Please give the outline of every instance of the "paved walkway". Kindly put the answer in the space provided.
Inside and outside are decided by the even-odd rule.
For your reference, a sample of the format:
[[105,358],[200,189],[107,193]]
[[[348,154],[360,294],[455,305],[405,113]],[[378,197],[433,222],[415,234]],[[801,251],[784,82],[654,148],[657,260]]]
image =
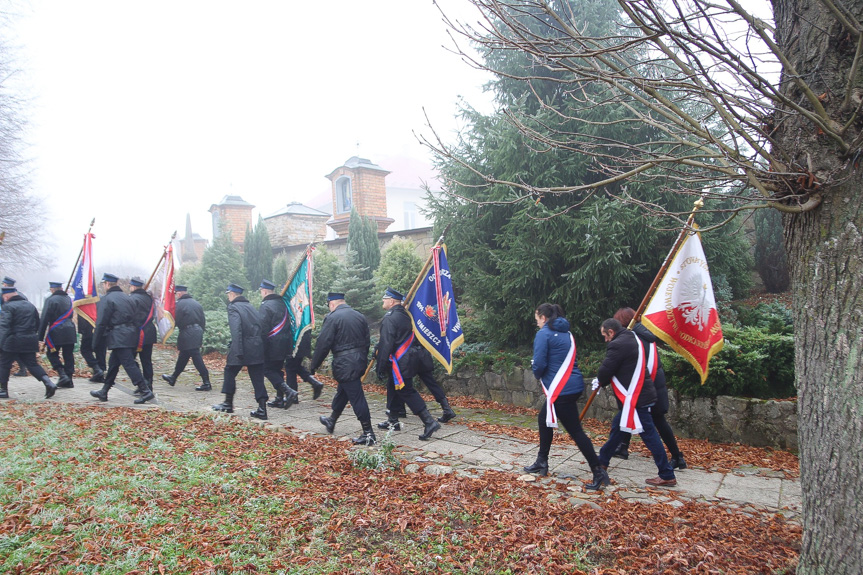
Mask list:
[[[750,512],[765,511],[779,513],[794,521],[800,521],[801,494],[799,481],[767,476],[756,468],[737,469],[726,473],[692,468],[677,472],[678,485],[674,488],[648,488],[644,479],[657,476],[653,460],[633,453],[628,460],[613,459],[608,472],[614,483],[602,493],[585,491],[581,486],[592,477],[589,468],[577,448],[565,434],[556,435],[551,453],[549,478],[539,478],[523,474],[522,467],[534,462],[538,441],[527,442],[508,437],[474,431],[463,423],[489,418],[488,410],[456,409],[460,417],[444,426],[428,441],[418,440],[423,425],[415,415],[402,420],[402,430],[389,435],[399,456],[409,462],[405,471],[438,474],[478,475],[490,469],[514,473],[513,480],[537,481],[551,487],[563,483],[571,503],[592,505],[612,492],[632,502],[666,504],[680,507],[686,500],[705,501]],[[159,379],[159,363],[172,359],[165,354],[161,362],[156,358],[156,401],[142,406],[133,405],[132,385],[122,372],[106,403],[101,403],[88,394],[101,386],[82,379],[75,380],[75,389],[60,389],[51,401],[88,404],[108,407],[163,408],[181,412],[210,410],[211,405],[221,402],[220,383],[214,383],[214,391],[197,393],[193,388],[199,381],[195,371],[186,371],[173,389]],[[326,387],[320,399],[312,401],[310,385],[300,382],[301,402],[287,410],[269,408],[269,422],[261,422],[247,416],[256,407],[247,375],[243,372],[239,377],[234,416],[245,418],[252,423],[267,425],[301,434],[327,435],[318,420],[320,415],[328,415],[334,387]],[[43,401],[44,387],[32,378],[11,377],[9,385],[10,398],[26,401]],[[362,431],[349,406],[338,422],[333,438],[347,442]],[[385,399],[380,386],[368,385],[366,391],[374,424],[385,419]],[[429,404],[431,413],[437,417],[441,411],[436,404]],[[522,421],[535,425],[535,417],[522,417]],[[561,490],[555,489],[548,494],[559,498]],[[375,428],[379,441],[387,434]],[[212,381],[220,382],[221,373]]]

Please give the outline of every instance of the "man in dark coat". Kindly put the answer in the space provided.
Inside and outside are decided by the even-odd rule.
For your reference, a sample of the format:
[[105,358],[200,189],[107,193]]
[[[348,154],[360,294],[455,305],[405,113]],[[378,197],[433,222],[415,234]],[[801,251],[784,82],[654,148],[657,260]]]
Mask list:
[[140,392],[140,397],[134,401],[137,405],[153,399],[154,395],[147,385],[139,368],[134,359],[134,353],[138,343],[139,330],[135,322],[134,308],[131,298],[125,294],[118,284],[118,276],[106,272],[101,280],[106,292],[102,298],[93,337],[93,346],[98,347],[103,344],[111,351],[108,361],[108,367],[103,386],[100,390],[89,392],[92,396],[104,402],[108,400],[108,393],[115,381],[121,365],[128,376]]
[[[608,440],[599,451],[600,466],[607,469],[609,462],[623,438],[624,433],[638,433],[653,456],[659,476],[645,481],[652,486],[675,486],[677,482],[660,437],[654,425],[650,410],[657,398],[655,387],[646,368],[646,352],[644,343],[639,340],[633,332],[623,327],[618,320],[611,318],[604,321],[601,328],[601,333],[607,343],[606,355],[599,369],[594,385],[604,387],[613,383],[618,404],[622,411],[619,425],[611,430]],[[592,484],[588,484],[587,489],[595,489]]]
[[298,387],[297,376],[312,386],[313,392],[313,399],[318,399],[322,392],[324,385],[312,375],[310,371],[303,365],[303,359],[307,357],[311,358],[311,330],[307,329],[301,337],[299,345],[294,353],[287,356],[285,363],[285,368],[287,385],[294,391],[298,391]]
[[39,325],[39,315],[34,305],[18,294],[15,287],[2,287],[3,308],[0,312],[0,398],[8,398],[8,382],[13,362],[17,360],[20,365],[25,366],[36,379],[44,384],[46,390],[45,399],[52,397],[57,388],[35,357],[39,347],[38,329]]
[[[15,279],[8,276],[4,276],[1,284],[0,282],[0,287],[15,287],[16,281]],[[17,377],[25,377],[28,375],[26,367],[18,361],[19,369],[18,371],[13,374]],[[22,293],[18,291],[18,296],[22,297],[23,299],[27,300],[26,296]],[[0,305],[0,309],[2,309],[2,305]]]
[[155,307],[153,298],[144,288],[144,283],[142,279],[134,277],[129,281],[132,288],[130,295],[134,310],[134,323],[138,331],[138,341],[135,352],[136,357],[140,358],[142,374],[148,388],[153,390],[153,374],[152,351],[157,338],[157,333],[154,321],[155,315]]
[[261,316],[251,303],[243,296],[244,288],[231,283],[226,290],[229,302],[227,309],[229,326],[232,338],[226,361],[222,391],[225,395],[225,402],[214,406],[212,410],[230,413],[234,412],[233,401],[236,390],[236,377],[244,365],[247,369],[254,389],[258,409],[250,413],[251,417],[263,420],[268,420],[266,405],[268,397],[263,377],[264,348],[261,330]]
[[[435,377],[434,372],[434,360],[430,352],[416,340],[413,345],[412,353],[416,354],[415,358],[418,362],[416,375],[425,385],[428,390],[440,405],[442,409],[442,416],[437,419],[440,423],[447,423],[458,416],[449,404],[446,393]],[[393,429],[397,431],[401,429],[401,424],[397,419],[406,417],[405,403],[396,393],[390,394],[388,388],[387,401],[387,420],[378,424],[380,429]]]
[[346,304],[343,293],[330,292],[327,297],[330,314],[325,317],[320,334],[317,339],[310,369],[312,375],[319,368],[328,354],[332,352],[332,373],[338,384],[337,390],[332,402],[332,411],[329,417],[321,416],[320,421],[329,433],[333,433],[335,424],[349,401],[357,418],[361,424],[363,433],[353,440],[354,444],[375,445],[376,439],[372,426],[368,404],[363,391],[361,379],[365,371],[370,345],[370,332],[368,324],[364,316]]
[[74,348],[77,341],[77,332],[72,320],[74,314],[73,303],[60,282],[49,282],[51,294],[44,302],[38,336],[40,341],[44,341],[49,362],[59,377],[57,384],[58,388],[74,388],[73,377],[75,368],[74,357]]
[[264,377],[270,381],[277,393],[276,400],[267,404],[271,407],[277,407],[286,409],[299,401],[297,392],[288,387],[285,382],[283,367],[293,345],[291,327],[288,308],[280,294],[275,293],[275,284],[265,278],[260,285],[260,293],[262,297],[262,301],[259,311],[261,318],[261,327],[264,351]]
[[[80,352],[87,365],[90,367],[92,375],[89,381],[93,383],[104,383],[105,372],[107,369],[107,349],[104,345],[104,343],[97,348],[93,347],[93,340],[94,326],[86,319],[79,314],[76,321],[78,332],[81,336],[80,343]],[[97,318],[101,305],[101,300],[96,302]]]
[[[394,399],[398,397],[424,423],[424,432],[419,436],[419,440],[428,440],[436,430],[440,430],[440,424],[430,415],[425,402],[413,386],[412,374],[416,372],[418,365],[411,365],[411,361],[419,363],[418,353],[410,351],[414,340],[411,317],[403,306],[404,297],[400,292],[388,287],[383,296],[382,306],[387,312],[382,320],[376,362],[376,371],[379,379],[386,379],[388,396]],[[391,402],[391,419],[397,406]],[[394,428],[400,423],[396,418],[390,425]]]
[[179,375],[183,372],[190,358],[191,359],[202,380],[202,384],[196,387],[196,391],[211,391],[210,375],[201,355],[201,349],[203,342],[203,335],[206,328],[206,320],[203,307],[187,293],[187,287],[182,285],[175,285],[176,306],[175,311],[175,326],[180,330],[177,340],[178,356],[173,373],[170,375],[164,374],[160,377],[170,385],[174,386]]

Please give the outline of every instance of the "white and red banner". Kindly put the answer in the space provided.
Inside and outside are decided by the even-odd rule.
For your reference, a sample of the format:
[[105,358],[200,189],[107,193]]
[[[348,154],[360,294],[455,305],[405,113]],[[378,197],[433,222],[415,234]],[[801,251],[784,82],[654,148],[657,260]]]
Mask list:
[[647,328],[690,362],[698,372],[703,385],[707,377],[710,359],[722,349],[724,342],[721,323],[719,319],[708,265],[698,233],[692,232],[685,237],[641,317],[641,321]]
[[173,242],[168,244],[164,256],[161,293],[156,305],[157,313],[157,319],[156,323],[161,343],[165,343],[172,333],[175,326],[175,312],[176,306],[175,295]]

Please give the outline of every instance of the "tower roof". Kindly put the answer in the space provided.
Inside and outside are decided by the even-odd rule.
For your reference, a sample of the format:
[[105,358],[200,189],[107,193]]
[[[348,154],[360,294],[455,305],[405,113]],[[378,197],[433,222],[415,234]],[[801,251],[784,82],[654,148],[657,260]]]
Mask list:
[[282,215],[303,215],[325,217],[330,217],[329,213],[306,206],[299,202],[291,202],[276,212],[264,218],[267,219]]
[[208,211],[212,212],[215,208],[223,206],[248,207],[250,210],[256,206],[247,202],[237,195],[225,195],[219,203],[211,205],[210,210]]

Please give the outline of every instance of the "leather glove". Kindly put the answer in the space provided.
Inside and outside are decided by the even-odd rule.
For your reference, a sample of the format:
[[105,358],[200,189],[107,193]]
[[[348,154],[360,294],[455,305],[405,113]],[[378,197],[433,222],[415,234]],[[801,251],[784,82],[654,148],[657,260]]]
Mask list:
[[592,391],[596,391],[598,395],[600,391],[600,387],[599,382],[597,378],[594,378],[591,383],[591,387]]

